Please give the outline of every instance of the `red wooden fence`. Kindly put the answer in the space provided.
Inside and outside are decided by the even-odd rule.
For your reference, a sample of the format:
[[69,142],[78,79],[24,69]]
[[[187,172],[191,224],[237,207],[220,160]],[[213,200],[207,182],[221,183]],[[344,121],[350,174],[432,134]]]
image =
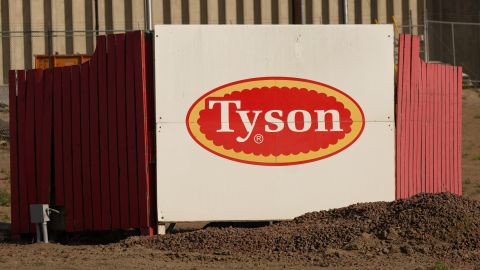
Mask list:
[[418,193],[427,192],[450,192],[461,195],[462,191],[461,170],[461,132],[462,98],[462,68],[441,64],[428,64],[421,60],[419,55],[420,41],[418,36],[410,35],[401,35],[399,44],[398,71],[398,78],[396,102],[396,199],[406,198]]
[[153,228],[156,220],[153,209],[154,197],[153,135],[154,130],[152,63],[152,38],[141,32],[97,37],[97,50],[90,61],[78,66],[64,67],[44,70],[10,71],[9,77],[10,93],[11,167],[12,211],[12,235],[34,232],[29,220],[29,203],[46,203],[63,209],[66,231],[101,230],[136,228]]

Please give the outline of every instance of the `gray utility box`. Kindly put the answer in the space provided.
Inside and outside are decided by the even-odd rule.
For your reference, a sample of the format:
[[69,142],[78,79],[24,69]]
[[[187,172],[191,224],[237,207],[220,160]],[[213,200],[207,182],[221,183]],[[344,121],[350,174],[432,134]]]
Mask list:
[[47,204],[31,204],[30,207],[30,217],[31,223],[42,223],[50,221],[48,214],[49,205]]

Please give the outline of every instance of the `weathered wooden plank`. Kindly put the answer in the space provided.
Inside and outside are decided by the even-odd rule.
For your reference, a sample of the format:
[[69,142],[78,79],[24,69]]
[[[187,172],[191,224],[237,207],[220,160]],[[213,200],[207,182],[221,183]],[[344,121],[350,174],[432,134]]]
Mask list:
[[10,170],[11,192],[11,234],[15,236],[20,233],[20,211],[19,205],[20,195],[19,182],[18,137],[18,123],[17,100],[17,73],[13,70],[9,70],[9,121],[10,143]]

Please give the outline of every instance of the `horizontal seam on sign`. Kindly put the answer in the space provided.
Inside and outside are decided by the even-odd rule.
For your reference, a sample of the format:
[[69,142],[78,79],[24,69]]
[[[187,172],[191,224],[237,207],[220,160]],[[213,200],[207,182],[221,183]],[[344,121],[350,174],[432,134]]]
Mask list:
[[[351,122],[356,122],[354,123],[363,122],[394,122],[394,120],[368,120],[362,121],[354,120],[352,121],[333,121],[335,123],[340,122],[340,123]],[[178,122],[174,121],[170,122],[168,121],[164,121],[166,122],[156,122],[159,124],[179,124],[190,123],[194,123],[198,124],[198,123],[194,121],[188,122]],[[279,122],[269,122],[266,124],[271,123],[296,123],[298,122],[293,122],[281,121]],[[215,121],[215,123],[226,123],[228,122],[221,122]],[[303,122],[306,123],[318,123],[316,122]],[[321,123],[324,121],[318,121]],[[232,123],[231,120],[229,123]],[[332,121],[328,121],[328,122],[332,122]],[[242,123],[246,123],[248,122],[244,122]]]

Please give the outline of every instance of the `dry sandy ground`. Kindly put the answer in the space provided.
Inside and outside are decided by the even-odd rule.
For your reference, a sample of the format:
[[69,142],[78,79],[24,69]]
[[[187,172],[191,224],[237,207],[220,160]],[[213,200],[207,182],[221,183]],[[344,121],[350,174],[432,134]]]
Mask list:
[[463,156],[462,161],[463,183],[463,195],[470,198],[480,199],[480,90],[465,89],[463,95],[463,120],[462,153]]
[[282,254],[278,256],[260,257],[247,255],[243,256],[233,256],[226,254],[211,254],[167,252],[139,247],[122,248],[115,246],[66,246],[58,244],[50,244],[12,245],[4,246],[0,245],[0,269],[7,269],[183,269],[187,270],[200,269],[343,269],[347,270],[360,269],[392,269],[445,270],[445,268],[433,268],[437,264],[450,267],[454,264],[456,266],[449,269],[480,269],[475,264],[452,263],[438,258],[427,258],[415,255],[396,254],[378,257],[368,257],[358,260],[361,256],[354,251],[346,252],[340,255],[339,260],[348,261],[348,257],[356,257],[355,262],[348,266],[340,266],[334,267],[316,261],[316,254],[304,254],[300,256],[292,254]]
[[[0,269],[129,269],[133,268],[140,269],[332,269],[330,265],[324,264],[315,259],[316,254],[284,254],[258,257],[254,255],[233,255],[220,253],[204,254],[189,252],[167,252],[139,246],[125,248],[117,244],[105,245],[99,245],[23,244],[0,243]],[[463,195],[470,198],[480,199],[480,91],[467,89],[464,91],[463,106]],[[334,267],[337,269],[445,269],[443,263],[453,269],[480,269],[474,262],[450,261],[447,257],[426,257],[416,254],[397,253],[371,257],[358,254],[354,251],[338,252],[338,260],[347,263],[348,267]],[[0,189],[9,190],[9,159],[8,148],[0,147]],[[0,207],[0,223],[9,220],[9,207]],[[348,265],[349,257],[353,256],[357,258]],[[471,256],[480,257],[480,250]],[[438,261],[443,262],[434,267]]]

